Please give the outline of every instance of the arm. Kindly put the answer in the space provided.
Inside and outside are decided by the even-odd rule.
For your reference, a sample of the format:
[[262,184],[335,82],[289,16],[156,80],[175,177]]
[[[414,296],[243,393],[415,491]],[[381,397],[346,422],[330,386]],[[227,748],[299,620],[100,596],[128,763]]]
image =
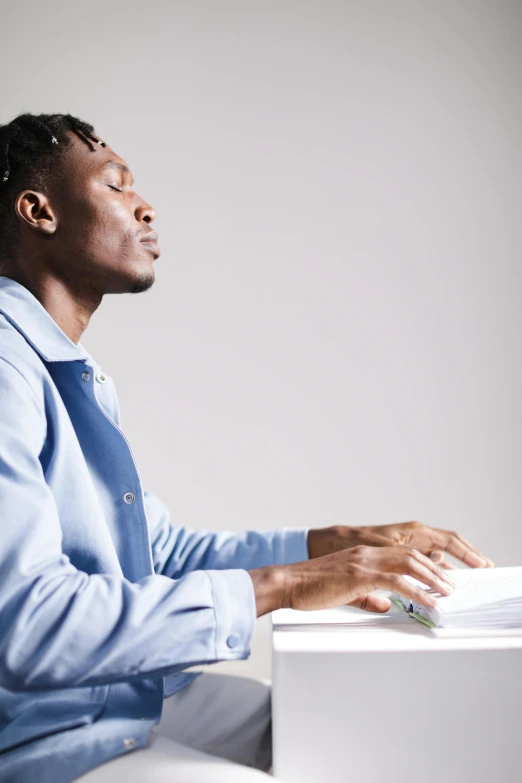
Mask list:
[[159,498],[145,490],[145,505],[150,534],[155,572],[176,579],[184,574],[201,569],[254,569],[270,565],[282,565],[308,560],[307,528],[287,528],[263,533],[252,530],[239,533],[198,531],[183,527],[175,529],[171,523],[168,509]]
[[[45,440],[47,423],[43,407],[24,374],[0,357],[0,629],[0,686],[16,692],[103,684],[169,674],[197,664],[248,657],[256,616],[255,594],[252,580],[246,570],[212,570],[193,572],[176,581],[156,573],[135,583],[115,574],[88,574],[77,569],[63,552],[60,521],[53,494],[45,479],[39,457]],[[232,635],[237,639],[231,650],[227,642]]]

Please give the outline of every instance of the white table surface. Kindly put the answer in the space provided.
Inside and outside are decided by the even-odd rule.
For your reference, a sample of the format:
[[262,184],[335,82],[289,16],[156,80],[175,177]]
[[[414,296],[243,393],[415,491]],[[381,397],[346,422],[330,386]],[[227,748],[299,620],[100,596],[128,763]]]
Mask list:
[[381,651],[436,650],[522,648],[522,630],[432,629],[422,625],[395,607],[383,615],[367,613],[351,607],[343,606],[326,610],[310,611],[300,611],[289,609],[282,609],[272,613],[273,644],[274,650],[283,652],[362,651]]

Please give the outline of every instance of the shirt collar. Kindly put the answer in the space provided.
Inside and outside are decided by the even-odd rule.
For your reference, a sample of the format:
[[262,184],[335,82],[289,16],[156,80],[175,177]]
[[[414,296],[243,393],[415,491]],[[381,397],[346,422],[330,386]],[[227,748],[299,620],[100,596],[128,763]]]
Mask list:
[[36,297],[24,286],[10,278],[0,275],[0,310],[17,330],[21,332],[34,349],[39,353],[44,360],[50,362],[79,360],[92,362],[92,358],[88,352],[81,343],[75,344],[62,330]]

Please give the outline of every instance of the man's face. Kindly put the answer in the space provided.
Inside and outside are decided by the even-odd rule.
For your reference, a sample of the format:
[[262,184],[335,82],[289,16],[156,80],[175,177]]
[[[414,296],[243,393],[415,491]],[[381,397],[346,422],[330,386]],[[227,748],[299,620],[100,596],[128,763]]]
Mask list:
[[154,283],[154,263],[161,253],[156,241],[146,241],[148,237],[155,238],[151,224],[155,217],[154,209],[134,191],[132,175],[125,162],[109,146],[103,147],[70,132],[72,143],[65,151],[58,185],[54,190],[51,200],[57,220],[56,232],[50,237],[48,260],[53,272],[67,280],[76,281],[92,287],[100,294],[144,291]]

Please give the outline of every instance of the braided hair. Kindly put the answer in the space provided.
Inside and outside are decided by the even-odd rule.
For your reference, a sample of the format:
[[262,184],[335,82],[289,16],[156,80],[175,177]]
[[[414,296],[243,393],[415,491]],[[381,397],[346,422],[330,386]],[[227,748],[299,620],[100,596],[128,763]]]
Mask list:
[[13,119],[10,123],[0,126],[0,274],[15,249],[18,235],[18,223],[14,207],[15,196],[24,188],[44,192],[49,189],[50,178],[59,172],[59,163],[65,149],[72,141],[67,131],[72,131],[80,137],[84,137],[102,146],[107,145],[94,136],[94,127],[78,118],[68,114],[35,114],[25,113]]

